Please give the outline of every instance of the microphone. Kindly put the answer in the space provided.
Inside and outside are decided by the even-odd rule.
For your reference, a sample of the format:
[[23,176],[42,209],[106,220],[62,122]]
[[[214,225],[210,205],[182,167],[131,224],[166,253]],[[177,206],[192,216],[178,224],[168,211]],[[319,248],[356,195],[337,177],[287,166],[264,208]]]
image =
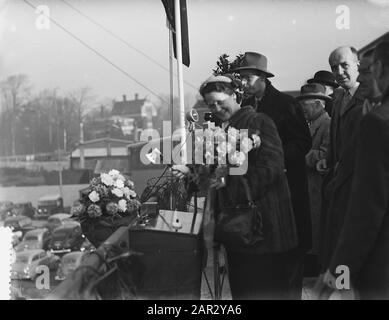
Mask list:
[[189,123],[189,128],[188,128],[190,132],[193,132],[195,129],[195,122],[196,124],[199,120],[199,115],[197,111],[198,110],[192,109],[186,113],[186,119]]
[[186,119],[187,121],[192,123],[200,121],[199,120],[199,115],[197,111],[198,110],[192,109],[186,113]]

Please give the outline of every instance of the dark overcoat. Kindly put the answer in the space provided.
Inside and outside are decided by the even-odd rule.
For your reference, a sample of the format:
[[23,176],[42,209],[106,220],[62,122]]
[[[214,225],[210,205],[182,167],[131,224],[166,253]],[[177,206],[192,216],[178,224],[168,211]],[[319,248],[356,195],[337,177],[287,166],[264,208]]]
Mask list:
[[318,254],[319,242],[320,219],[322,204],[322,183],[323,175],[316,170],[316,163],[322,159],[326,158],[330,141],[330,124],[331,120],[328,114],[323,109],[323,113],[316,119],[310,123],[309,127],[312,138],[312,148],[306,156],[306,162],[308,170],[308,183],[309,187],[310,203],[312,226],[313,249],[312,253]]
[[331,261],[330,270],[334,275],[337,265],[344,265],[349,266],[352,282],[359,291],[362,299],[389,299],[389,172],[389,95],[383,105],[369,113],[362,119],[358,136],[355,168],[349,204],[342,229],[336,249]]
[[[248,153],[248,166],[247,173],[243,176],[247,178],[253,200],[259,202],[263,218],[265,240],[256,245],[248,247],[228,247],[229,250],[240,252],[257,254],[286,252],[297,247],[298,241],[295,220],[284,166],[282,145],[274,123],[268,116],[262,113],[258,113],[250,106],[244,106],[229,119],[229,126],[239,129],[248,129],[250,134],[257,132],[262,140],[259,148],[253,149]],[[218,190],[215,205],[215,216],[226,207],[234,207],[239,204],[247,204],[247,196],[241,181],[241,177],[237,175],[229,175],[226,180],[226,186]]]
[[312,246],[312,237],[309,196],[307,174],[305,162],[305,156],[310,150],[312,145],[312,141],[309,129],[301,109],[292,97],[279,91],[271,85],[270,81],[267,80],[267,84],[264,96],[257,104],[254,97],[244,100],[243,105],[251,105],[256,106],[256,111],[266,113],[274,122],[276,126],[283,145],[285,166],[287,171],[287,177],[291,194],[294,213],[295,214],[299,240],[299,247],[307,252]]
[[329,181],[325,187],[324,197],[323,201],[328,201],[328,206],[325,212],[322,212],[320,224],[320,234],[319,255],[322,273],[328,268],[330,260],[338,240],[340,231],[342,227],[350,196],[352,178],[354,170],[355,160],[356,144],[357,140],[356,133],[363,115],[362,110],[364,100],[359,89],[355,93],[350,101],[341,113],[341,102],[343,98],[344,90],[339,89],[334,91],[334,107],[331,119],[330,136],[329,163],[332,168]]

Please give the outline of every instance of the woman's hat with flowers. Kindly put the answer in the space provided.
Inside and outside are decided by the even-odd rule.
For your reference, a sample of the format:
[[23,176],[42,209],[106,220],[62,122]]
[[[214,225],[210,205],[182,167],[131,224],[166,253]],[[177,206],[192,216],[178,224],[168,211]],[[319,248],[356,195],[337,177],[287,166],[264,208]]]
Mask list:
[[243,92],[243,88],[242,83],[240,79],[235,77],[233,74],[225,74],[223,75],[213,75],[208,78],[201,84],[200,89],[200,94],[201,94],[205,87],[210,84],[213,83],[222,83],[229,84],[233,90],[237,93],[242,94]]
[[231,83],[232,81],[233,80],[229,77],[225,75],[212,75],[204,81],[200,87],[200,90],[206,86],[207,85],[211,83]]

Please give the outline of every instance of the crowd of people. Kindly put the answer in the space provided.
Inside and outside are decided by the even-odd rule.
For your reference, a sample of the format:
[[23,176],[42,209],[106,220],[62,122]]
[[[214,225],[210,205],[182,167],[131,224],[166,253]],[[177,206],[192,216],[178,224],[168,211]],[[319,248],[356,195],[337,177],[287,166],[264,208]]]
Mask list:
[[[210,110],[222,123],[222,127],[255,130],[260,133],[262,143],[260,148],[249,152],[248,169],[245,175],[254,202],[260,203],[264,240],[251,245],[225,243],[228,263],[232,299],[301,299],[304,275],[308,272],[317,279],[314,291],[316,299],[326,299],[333,291],[348,297],[364,299],[389,299],[389,42],[382,42],[359,57],[355,48],[345,46],[337,48],[329,54],[329,71],[320,70],[301,87],[300,95],[294,98],[276,89],[269,79],[274,76],[268,69],[268,59],[260,53],[246,52],[238,67],[228,74],[211,76],[201,85],[200,93]],[[210,201],[217,226],[218,215],[247,201],[240,177],[230,176],[223,187],[214,189]],[[233,75],[238,73],[243,92],[239,90]]]

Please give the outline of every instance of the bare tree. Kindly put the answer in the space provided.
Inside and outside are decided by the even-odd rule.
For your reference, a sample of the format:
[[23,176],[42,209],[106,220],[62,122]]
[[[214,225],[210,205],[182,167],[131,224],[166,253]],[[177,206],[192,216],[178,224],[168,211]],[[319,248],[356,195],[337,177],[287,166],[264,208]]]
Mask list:
[[71,92],[69,92],[68,96],[70,100],[75,106],[77,110],[78,116],[79,130],[79,134],[80,140],[83,139],[82,133],[83,122],[86,115],[87,111],[92,105],[96,97],[92,93],[92,89],[89,87],[82,87],[78,89]]
[[8,117],[10,122],[11,146],[11,154],[15,156],[15,124],[19,109],[22,104],[26,102],[30,95],[31,87],[29,80],[27,76],[23,74],[19,74],[10,76],[1,82],[0,85],[5,107],[5,111],[8,113]]
[[[155,105],[158,111],[159,119],[160,122],[165,121],[173,121],[173,130],[179,128],[180,124],[179,102],[179,98],[176,96],[173,97],[173,111],[170,102],[170,96],[166,94],[159,94],[163,99],[154,102]],[[192,108],[196,101],[195,97],[192,93],[188,93],[184,95],[185,107],[185,111],[188,112]],[[162,128],[162,122],[161,125]]]
[[95,100],[96,96],[92,93],[92,89],[89,87],[83,87],[70,92],[69,92],[68,96],[71,102],[76,106],[78,111],[79,120],[80,124],[83,120],[88,110],[92,105]]

